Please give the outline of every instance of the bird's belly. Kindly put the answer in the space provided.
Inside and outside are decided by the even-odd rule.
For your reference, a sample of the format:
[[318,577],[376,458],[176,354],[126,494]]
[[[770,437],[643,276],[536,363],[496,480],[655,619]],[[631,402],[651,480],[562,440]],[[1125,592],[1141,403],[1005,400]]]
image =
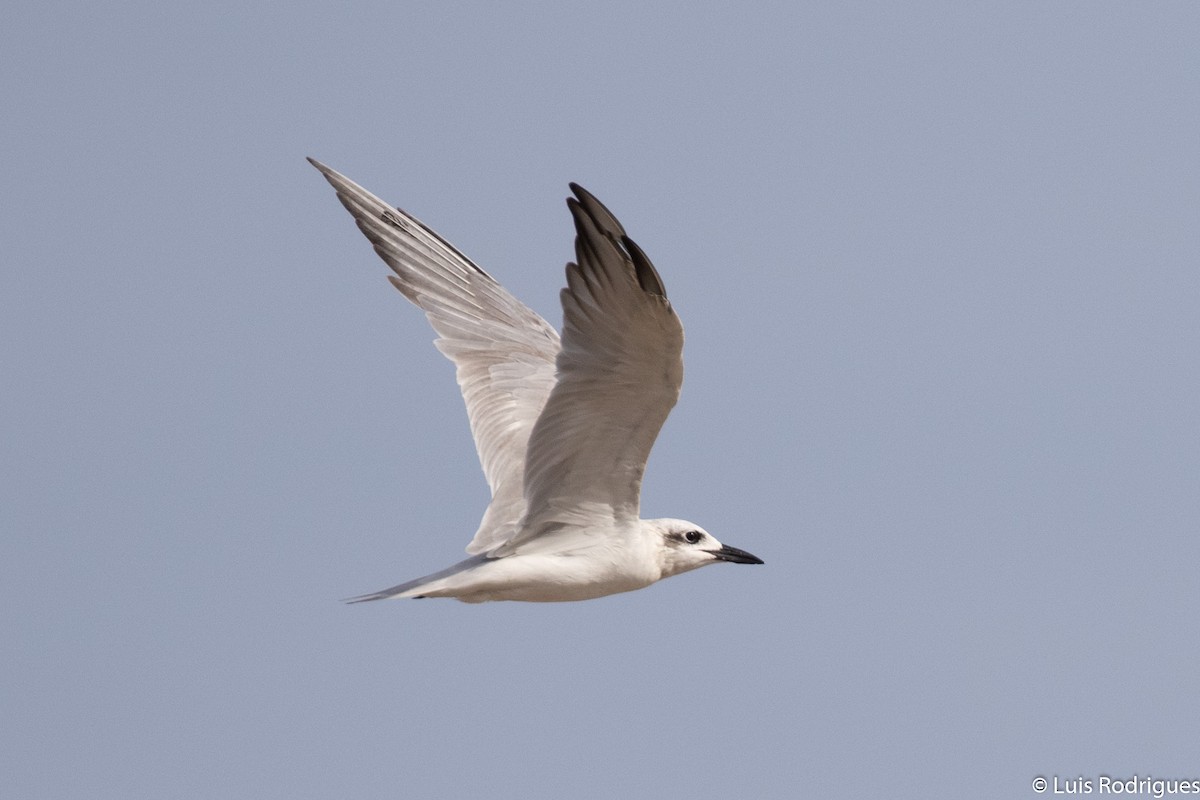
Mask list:
[[479,602],[504,600],[531,602],[564,602],[585,600],[643,588],[659,579],[658,571],[614,559],[565,554],[561,555],[517,555],[486,562],[469,574],[453,595],[465,602]]

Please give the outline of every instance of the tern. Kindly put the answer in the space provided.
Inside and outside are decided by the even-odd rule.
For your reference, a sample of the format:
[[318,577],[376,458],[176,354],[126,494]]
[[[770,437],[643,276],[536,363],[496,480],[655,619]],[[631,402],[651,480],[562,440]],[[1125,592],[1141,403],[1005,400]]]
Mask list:
[[452,597],[464,602],[507,601],[553,602],[585,600],[643,588],[665,578],[714,563],[763,564],[757,556],[722,543],[698,525],[681,519],[640,519],[640,488],[650,450],[681,389],[683,330],[656,269],[610,211],[585,189],[573,183],[567,203],[575,225],[575,261],[566,265],[567,284],[560,296],[564,314],[562,335],[441,236],[408,213],[387,204],[337,172],[310,157],[394,275],[388,279],[409,300],[423,310],[438,336],[434,344],[455,365],[478,455],[493,497],[467,550],[471,557],[438,572],[349,600],[359,602],[393,598]]

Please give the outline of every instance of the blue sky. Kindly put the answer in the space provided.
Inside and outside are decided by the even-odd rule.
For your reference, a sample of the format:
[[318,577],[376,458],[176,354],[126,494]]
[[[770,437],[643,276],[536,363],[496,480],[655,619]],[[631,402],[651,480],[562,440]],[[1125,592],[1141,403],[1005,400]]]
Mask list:
[[[0,274],[0,632],[6,644],[0,786],[11,797],[1029,797],[1034,776],[1198,777],[1200,557],[1200,149],[1195,4],[1086,3],[651,3],[15,4],[0,27],[6,206]],[[687,331],[685,389],[649,463],[642,506],[646,516],[683,516],[767,560],[765,567],[705,569],[632,594],[567,605],[336,602],[456,561],[488,500],[449,363],[434,350],[426,320],[384,281],[385,270],[305,156],[314,156],[429,223],[556,326],[563,264],[573,256],[566,182],[579,181],[609,205],[658,266]]]

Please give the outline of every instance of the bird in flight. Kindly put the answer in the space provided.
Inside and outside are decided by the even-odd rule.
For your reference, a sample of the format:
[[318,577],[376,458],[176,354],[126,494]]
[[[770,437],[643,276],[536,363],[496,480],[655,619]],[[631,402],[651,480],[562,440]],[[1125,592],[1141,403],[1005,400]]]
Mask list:
[[607,208],[575,183],[567,203],[576,228],[575,261],[566,265],[567,286],[560,292],[564,316],[562,335],[434,231],[403,210],[393,208],[342,175],[311,158],[374,248],[395,274],[388,279],[408,299],[423,310],[438,335],[435,345],[455,366],[476,447],[493,497],[467,550],[471,557],[438,572],[349,600],[355,602],[394,598],[452,597],[470,603],[501,600],[547,602],[586,600],[643,588],[659,580],[714,563],[763,564],[755,555],[722,543],[698,525],[681,519],[640,519],[640,488],[651,447],[678,397],[682,381],[683,330],[656,269]]

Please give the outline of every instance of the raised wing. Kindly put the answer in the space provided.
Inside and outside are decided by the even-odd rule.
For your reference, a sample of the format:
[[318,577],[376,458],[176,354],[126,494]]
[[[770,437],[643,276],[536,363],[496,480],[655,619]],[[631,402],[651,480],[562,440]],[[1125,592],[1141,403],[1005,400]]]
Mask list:
[[564,320],[561,350],[557,358],[558,379],[530,437],[525,467],[526,518],[520,531],[499,553],[514,552],[536,537],[566,529],[576,530],[632,522],[639,516],[641,478],[654,441],[678,397],[682,381],[683,331],[655,268],[614,217],[597,199],[575,184],[570,185],[576,197],[567,200],[576,226],[576,262],[567,265],[567,287],[561,292]]
[[467,551],[473,554],[495,549],[511,537],[525,511],[524,461],[531,432],[555,382],[555,360],[560,348],[558,335],[551,326],[435,232],[406,212],[393,208],[337,172],[310,158],[310,162],[324,175],[375,250],[396,274],[388,278],[407,298],[423,310],[439,337],[434,343],[456,366],[457,380],[463,394],[478,454],[493,498]]

